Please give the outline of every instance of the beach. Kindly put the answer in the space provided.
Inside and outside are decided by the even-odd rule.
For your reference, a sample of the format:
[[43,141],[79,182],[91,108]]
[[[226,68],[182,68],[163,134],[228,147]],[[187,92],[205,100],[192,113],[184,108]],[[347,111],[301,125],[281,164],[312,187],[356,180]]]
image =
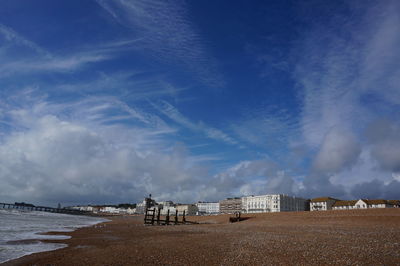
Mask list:
[[52,240],[48,242],[68,244],[66,248],[52,251],[33,254],[5,263],[5,265],[328,265],[400,265],[400,209],[369,209],[367,210],[356,210],[251,214],[242,215],[250,219],[235,223],[228,223],[229,215],[187,217],[191,221],[196,221],[200,223],[195,225],[143,226],[143,216],[112,217],[110,221],[90,227],[80,228],[73,232],[53,233],[72,236],[68,240]]

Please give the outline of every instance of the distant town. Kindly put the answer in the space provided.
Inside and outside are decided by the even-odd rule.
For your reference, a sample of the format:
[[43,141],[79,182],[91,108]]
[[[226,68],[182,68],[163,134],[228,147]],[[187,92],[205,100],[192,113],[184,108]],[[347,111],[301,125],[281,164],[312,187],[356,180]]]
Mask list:
[[241,213],[257,213],[280,212],[307,211],[343,210],[356,209],[381,208],[400,208],[400,200],[370,199],[346,200],[342,200],[329,197],[323,197],[308,199],[282,194],[269,194],[263,195],[227,198],[218,202],[204,202],[200,201],[193,204],[185,204],[175,203],[171,201],[163,201],[157,202],[149,196],[144,198],[143,202],[135,204],[103,205],[92,205],[65,207],[65,208],[98,214],[112,214],[116,215],[131,214],[144,214],[146,210],[152,208],[156,209],[163,215],[170,213],[186,213],[186,215],[211,215]]

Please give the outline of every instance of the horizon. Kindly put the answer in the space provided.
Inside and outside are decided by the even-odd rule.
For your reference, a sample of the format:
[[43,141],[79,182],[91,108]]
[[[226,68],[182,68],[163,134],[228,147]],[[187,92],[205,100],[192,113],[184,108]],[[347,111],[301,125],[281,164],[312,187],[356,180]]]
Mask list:
[[35,202],[40,205],[53,204],[140,202],[143,197],[151,193],[161,199],[181,202],[214,201],[234,196],[272,194],[286,194],[305,198],[326,197],[346,199],[359,198],[400,199],[400,30],[400,3],[396,1],[312,1],[305,3],[294,1],[255,1],[248,3],[237,1],[190,1],[100,0],[38,1],[6,0],[0,3],[0,188],[0,201]]
[[[192,204],[203,203],[219,203],[224,200],[230,199],[234,199],[248,197],[254,197],[270,195],[282,195],[301,198],[300,197],[288,194],[265,194],[261,195],[246,195],[238,197],[233,196],[218,200],[212,201],[202,201],[202,200],[187,202],[181,203],[183,202],[175,202],[167,199],[155,200],[156,203],[165,202],[171,201],[173,204],[180,205]],[[114,206],[118,207],[121,205],[135,205],[144,201],[137,201],[135,202],[123,202],[109,203],[111,204],[105,203],[98,203],[94,204],[90,203],[77,203],[73,205],[63,206],[62,202],[57,204],[62,206],[62,208],[65,208],[77,206]],[[339,202],[344,201],[372,200],[383,200],[387,201],[396,200],[400,200],[398,199],[368,198],[362,197],[358,198],[346,199],[333,198],[329,196],[320,196],[322,197],[308,198],[302,198],[307,201],[311,201],[316,199],[320,199],[327,198],[333,199]],[[8,203],[4,202],[3,204],[12,204],[10,205],[19,204],[32,204],[36,207],[39,207],[32,202],[18,201],[14,203]],[[51,207],[49,206],[38,206],[41,207]],[[56,203],[52,203],[53,205]]]

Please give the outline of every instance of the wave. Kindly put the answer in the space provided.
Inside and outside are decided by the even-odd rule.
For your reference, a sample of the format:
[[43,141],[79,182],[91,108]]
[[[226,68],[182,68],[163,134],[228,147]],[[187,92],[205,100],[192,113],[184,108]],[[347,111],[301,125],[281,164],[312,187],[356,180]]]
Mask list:
[[100,218],[74,215],[51,213],[34,211],[18,210],[8,210],[2,209],[0,212],[0,263],[34,253],[54,250],[66,247],[68,245],[55,243],[44,243],[39,240],[59,240],[71,238],[69,236],[61,235],[45,235],[42,233],[51,232],[70,232],[82,227],[91,226],[108,220]]

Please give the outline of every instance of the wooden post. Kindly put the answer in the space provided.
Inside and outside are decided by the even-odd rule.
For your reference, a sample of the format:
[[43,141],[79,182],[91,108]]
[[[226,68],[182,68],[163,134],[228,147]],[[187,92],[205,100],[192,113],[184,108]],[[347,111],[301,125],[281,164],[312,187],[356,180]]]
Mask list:
[[167,213],[167,214],[165,222],[166,225],[169,225],[170,214],[170,210],[168,208]]
[[151,219],[151,224],[154,225],[155,215],[155,209],[153,209],[152,220]]
[[160,221],[161,209],[158,209],[157,220],[157,225],[160,225]]
[[178,210],[176,210],[175,217],[175,225],[179,224],[178,223]]
[[185,209],[183,212],[182,222],[185,223],[186,222],[185,213]]
[[148,211],[149,210],[145,209],[144,223],[145,225],[147,223],[147,219]]

